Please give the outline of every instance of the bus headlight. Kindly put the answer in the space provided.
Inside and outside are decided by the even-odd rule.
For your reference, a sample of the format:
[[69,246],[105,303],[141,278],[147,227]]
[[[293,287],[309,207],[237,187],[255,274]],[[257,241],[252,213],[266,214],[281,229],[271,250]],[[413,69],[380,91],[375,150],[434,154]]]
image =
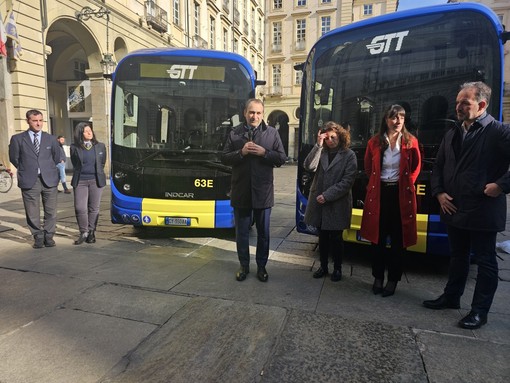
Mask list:
[[123,190],[127,192],[128,192],[132,189],[131,188],[130,184],[124,184],[123,186]]
[[114,178],[117,180],[119,180],[127,177],[127,174],[123,172],[119,171],[114,173]]
[[304,186],[308,184],[311,178],[309,175],[310,174],[303,174],[301,178],[301,185]]

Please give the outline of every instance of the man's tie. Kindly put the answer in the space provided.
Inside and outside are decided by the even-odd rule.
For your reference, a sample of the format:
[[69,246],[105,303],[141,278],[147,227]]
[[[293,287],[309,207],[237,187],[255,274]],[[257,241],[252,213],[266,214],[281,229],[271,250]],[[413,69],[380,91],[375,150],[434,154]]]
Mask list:
[[34,134],[34,146],[36,154],[38,155],[40,150],[40,144],[38,138],[36,134]]

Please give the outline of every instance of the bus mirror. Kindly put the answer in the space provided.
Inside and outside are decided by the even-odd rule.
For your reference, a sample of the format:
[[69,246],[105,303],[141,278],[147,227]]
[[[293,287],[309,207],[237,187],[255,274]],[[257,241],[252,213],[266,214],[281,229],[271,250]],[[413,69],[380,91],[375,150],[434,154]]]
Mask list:
[[502,43],[505,44],[509,39],[510,41],[510,31],[504,31],[503,33],[502,31],[501,37]]
[[266,85],[266,81],[264,80],[256,80],[255,83],[256,86],[261,86]]

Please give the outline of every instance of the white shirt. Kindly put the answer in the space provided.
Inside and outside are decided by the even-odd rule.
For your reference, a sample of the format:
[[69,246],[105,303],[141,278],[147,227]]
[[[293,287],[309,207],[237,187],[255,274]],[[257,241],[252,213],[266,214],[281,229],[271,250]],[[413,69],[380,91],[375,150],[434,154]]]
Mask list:
[[402,133],[399,133],[396,143],[395,147],[396,148],[392,149],[390,143],[389,138],[385,132],[384,136],[388,144],[388,148],[384,151],[381,172],[381,182],[397,182],[399,179],[399,170],[401,151],[401,143]]

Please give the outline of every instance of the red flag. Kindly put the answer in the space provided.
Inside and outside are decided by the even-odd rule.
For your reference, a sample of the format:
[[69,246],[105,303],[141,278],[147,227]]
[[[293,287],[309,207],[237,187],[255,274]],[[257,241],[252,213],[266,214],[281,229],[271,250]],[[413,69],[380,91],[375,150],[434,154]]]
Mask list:
[[7,49],[6,45],[7,39],[6,31],[4,26],[2,17],[0,12],[0,55],[7,56]]

